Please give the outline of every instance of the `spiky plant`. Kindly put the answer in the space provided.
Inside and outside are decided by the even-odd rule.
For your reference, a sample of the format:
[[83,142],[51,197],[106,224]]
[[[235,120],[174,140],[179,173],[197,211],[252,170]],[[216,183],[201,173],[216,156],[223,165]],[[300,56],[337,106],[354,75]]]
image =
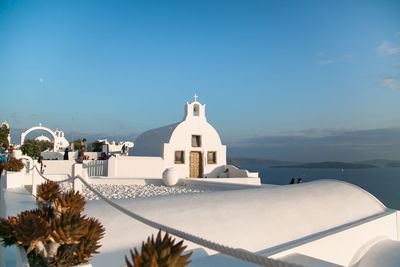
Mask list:
[[50,206],[43,206],[40,208],[38,208],[21,212],[19,215],[19,217],[23,216],[26,214],[33,214],[48,221],[50,221],[53,217],[54,219],[54,209]]
[[61,196],[53,202],[53,204],[54,208],[58,215],[62,213],[66,213],[68,212],[78,214],[82,212],[84,208],[85,203],[86,203],[85,199],[79,192],[69,191]]
[[83,236],[80,241],[81,241],[82,248],[83,248],[79,254],[83,255],[88,258],[92,256],[92,254],[96,254],[98,253],[97,248],[98,250],[101,246],[99,243],[100,239],[103,238],[103,237],[105,233],[105,229],[100,222],[96,219],[92,218],[87,219],[89,226],[87,235]]
[[[53,262],[55,259],[59,249],[63,245],[75,245],[80,243],[80,239],[88,233],[89,224],[84,216],[80,214],[68,213],[64,213],[58,217],[54,217],[51,224],[51,232],[49,240],[52,241],[48,243],[47,250],[48,251],[47,256],[49,262]],[[74,251],[69,251],[70,254]]]
[[18,159],[14,158],[16,157],[12,157],[7,161],[6,161],[4,165],[4,169],[8,171],[21,171],[25,166],[25,165],[22,160]]
[[51,182],[47,182],[39,186],[37,201],[39,208],[22,212],[16,217],[0,218],[0,237],[4,246],[16,244],[25,248],[27,252],[30,266],[69,266],[87,262],[100,246],[99,241],[104,235],[104,228],[98,220],[81,215],[86,200],[78,193],[70,192],[61,196],[58,184]]
[[189,264],[191,261],[188,260],[193,252],[183,255],[181,255],[187,246],[182,246],[183,240],[174,245],[176,239],[173,239],[167,232],[162,239],[161,237],[161,229],[158,233],[156,240],[154,240],[154,236],[148,237],[147,242],[142,244],[141,253],[139,253],[135,247],[134,252],[130,250],[132,260],[132,264],[125,255],[126,266],[131,267],[183,267]]
[[75,252],[77,245],[61,245],[58,249],[57,253],[50,264],[50,266],[55,266],[60,267],[60,266],[64,267],[68,266],[77,265],[85,262],[80,262],[77,258],[75,254]]
[[90,257],[92,257],[92,254],[98,253],[97,249],[100,247],[99,241],[104,235],[104,228],[101,224],[97,219],[90,218],[86,219],[89,225],[88,231],[87,235],[85,235],[80,239],[80,243],[78,244],[62,245],[58,250],[57,254],[54,259],[53,263],[58,266],[62,266],[68,264],[76,264],[88,262]]
[[0,218],[0,238],[2,238],[1,242],[3,246],[10,246],[16,244],[17,241],[16,236],[16,226],[18,222],[18,217],[10,216],[7,218]]
[[61,244],[78,244],[81,237],[88,234],[89,224],[85,217],[80,214],[68,213],[64,213],[59,217],[57,217],[53,220],[51,228],[52,228],[52,233],[51,235],[53,239]]
[[18,222],[16,225],[16,234],[17,244],[22,246],[27,247],[27,253],[29,254],[35,248],[42,257],[47,257],[47,251],[45,247],[45,243],[50,240],[51,228],[49,222],[33,213],[34,212],[26,212],[23,214],[21,214]]
[[60,194],[60,188],[58,184],[54,182],[50,181],[46,181],[46,182],[39,185],[37,192],[37,196],[36,200],[39,207],[46,205],[50,205],[51,204],[59,198]]

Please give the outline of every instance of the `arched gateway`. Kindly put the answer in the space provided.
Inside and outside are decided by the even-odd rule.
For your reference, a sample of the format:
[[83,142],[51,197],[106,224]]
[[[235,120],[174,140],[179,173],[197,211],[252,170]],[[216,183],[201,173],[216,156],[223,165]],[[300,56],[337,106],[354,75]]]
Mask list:
[[24,144],[25,138],[30,132],[38,130],[46,131],[47,132],[53,137],[54,141],[53,150],[56,151],[57,151],[64,148],[65,144],[66,146],[70,145],[65,143],[67,143],[64,137],[64,136],[63,132],[58,130],[55,132],[54,132],[50,129],[46,127],[43,127],[41,123],[39,123],[39,126],[35,126],[29,129],[21,134],[21,146]]

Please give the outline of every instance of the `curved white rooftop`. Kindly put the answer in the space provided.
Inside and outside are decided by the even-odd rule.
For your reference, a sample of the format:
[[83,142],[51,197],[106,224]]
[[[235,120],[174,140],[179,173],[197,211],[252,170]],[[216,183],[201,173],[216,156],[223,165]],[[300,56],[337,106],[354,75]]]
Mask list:
[[135,146],[131,153],[128,154],[132,155],[148,156],[152,156],[163,157],[163,147],[164,143],[168,143],[175,129],[180,123],[180,122],[154,129],[149,130],[143,133],[136,138],[135,142]]
[[375,267],[379,266],[392,267],[398,267],[400,262],[400,242],[398,241],[386,239],[379,242],[370,248],[362,258],[354,265],[351,267]]
[[[378,214],[384,213],[387,209],[382,203],[369,193],[358,187],[344,182],[332,180],[321,180],[308,183],[273,187],[231,191],[223,191],[199,194],[162,197],[152,199],[128,200],[118,200],[118,204],[130,209],[147,218],[215,242],[255,252],[259,252],[278,247],[297,240]],[[98,217],[107,229],[100,255],[95,257],[93,262],[102,261],[102,254],[107,254],[122,247],[131,248],[138,246],[149,235],[157,231],[124,215],[101,202],[89,202],[85,210],[88,215]],[[117,233],[124,232],[129,238],[122,239]],[[190,249],[199,248],[194,244],[186,242]]]

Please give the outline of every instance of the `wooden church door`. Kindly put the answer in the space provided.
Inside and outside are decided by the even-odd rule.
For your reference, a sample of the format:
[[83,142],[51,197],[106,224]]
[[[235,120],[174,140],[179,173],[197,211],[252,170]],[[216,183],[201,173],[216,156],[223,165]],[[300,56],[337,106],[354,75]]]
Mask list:
[[201,152],[195,151],[191,151],[190,154],[190,178],[200,178],[203,176],[202,163],[202,156]]

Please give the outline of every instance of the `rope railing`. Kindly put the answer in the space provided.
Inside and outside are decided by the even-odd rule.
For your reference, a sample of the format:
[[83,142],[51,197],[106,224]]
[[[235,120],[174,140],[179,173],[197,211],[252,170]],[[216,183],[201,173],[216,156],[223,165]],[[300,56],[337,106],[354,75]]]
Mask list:
[[[156,229],[159,229],[186,240],[190,241],[204,247],[211,249],[228,256],[263,266],[272,267],[302,267],[302,266],[270,258],[242,249],[237,249],[213,242],[186,232],[155,222],[120,206],[103,195],[91,186],[79,174],[69,179],[58,181],[53,181],[57,183],[72,182],[76,179],[78,179],[92,192],[111,206],[130,217]],[[43,179],[50,181],[51,180],[40,173],[36,166],[36,169]]]
[[62,184],[60,183],[70,182],[74,180],[75,178],[76,180],[76,177],[68,178],[63,180],[57,181],[56,181],[49,179],[42,174],[37,167],[38,166],[34,166],[34,167],[39,175],[44,179],[47,181],[52,181],[58,183]]

